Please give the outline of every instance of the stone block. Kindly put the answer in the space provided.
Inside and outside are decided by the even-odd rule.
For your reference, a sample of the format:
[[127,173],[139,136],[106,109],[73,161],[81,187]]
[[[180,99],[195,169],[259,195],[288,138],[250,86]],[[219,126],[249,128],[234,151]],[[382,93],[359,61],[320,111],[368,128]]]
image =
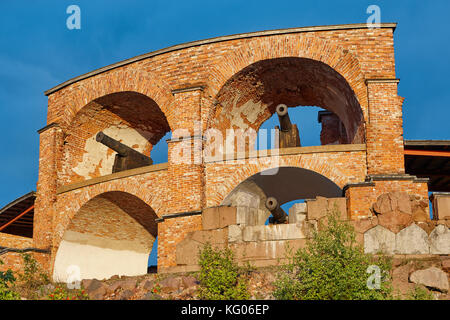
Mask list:
[[[196,232],[192,233],[192,237],[189,236],[176,245],[176,261],[177,265],[194,265],[198,264],[198,258],[200,250],[201,250],[206,242],[203,243],[195,240],[200,238],[203,242],[205,238],[201,231]],[[225,242],[210,242],[214,248],[223,249],[225,246]],[[211,234],[211,231],[206,231]]]
[[190,234],[186,237],[188,238],[203,244],[207,243],[207,242],[211,244],[221,244],[226,243],[228,237],[228,233],[226,229],[217,229],[215,230],[202,230],[189,233]]
[[308,213],[308,220],[318,220],[323,217],[327,215],[328,205],[328,203],[327,198],[321,197],[320,196],[313,200],[306,200]]
[[416,224],[424,230],[428,235],[433,231],[437,224],[436,221],[430,221],[426,222],[417,222]]
[[242,230],[241,226],[237,225],[230,225],[228,228],[228,242],[237,242],[242,241]]
[[340,218],[343,220],[348,220],[346,204],[346,198],[326,198],[320,196],[313,200],[306,200],[307,206],[307,214],[308,220],[320,220],[321,218],[326,216],[329,211],[333,211],[335,208],[340,214]]
[[336,208],[340,214],[340,218],[345,221],[350,219],[349,218],[347,212],[347,202],[346,198],[341,197],[343,198],[328,198],[328,210],[332,211]]
[[236,208],[236,223],[239,225],[247,225],[247,216],[250,210],[250,208],[248,207],[239,206],[237,207]]
[[427,233],[421,228],[415,224],[411,224],[411,225],[404,229],[399,232],[396,236],[396,246],[395,253],[400,254],[429,254],[430,250],[429,241]]
[[416,206],[413,211],[412,216],[414,221],[417,222],[427,222],[431,220],[428,212],[423,208],[419,206]]
[[374,227],[378,224],[378,218],[376,217],[370,217],[368,218],[360,219],[353,221],[350,222],[353,226],[355,230],[356,233],[364,233],[370,229]]
[[107,285],[104,283],[96,279],[93,279],[88,282],[87,281],[83,283],[82,283],[88,295],[91,300],[103,300],[104,295],[107,293]]
[[203,230],[207,230],[218,229],[220,226],[220,218],[219,211],[217,207],[213,207],[211,208],[206,208],[202,213],[202,226]]
[[306,239],[297,239],[299,240],[272,241],[248,242],[236,243],[230,246],[235,253],[238,261],[258,260],[281,259],[287,258],[286,257],[288,247],[293,253],[300,248],[304,248],[306,244]]
[[289,213],[288,220],[290,224],[301,223],[307,218],[307,207],[306,203],[296,203],[289,209]]
[[444,259],[442,262],[442,269],[447,272],[450,273],[450,258],[446,258],[448,259]]
[[263,210],[255,208],[243,207],[237,207],[236,210],[236,224],[244,226],[249,226],[264,225],[266,220],[267,220],[270,215],[270,212],[266,210]]
[[306,214],[307,212],[307,204],[305,203],[295,203],[294,206],[293,204],[289,210],[289,215],[294,214],[292,213],[297,213]]
[[200,243],[189,239],[185,239],[176,245],[176,261],[177,265],[190,265],[197,264],[198,262],[198,255],[200,248],[204,245]]
[[382,252],[388,254],[393,254],[395,250],[396,238],[395,234],[391,231],[379,225],[364,233],[364,252],[369,253],[376,254]]
[[305,238],[302,228],[294,224],[276,224],[278,225],[248,226],[243,229],[243,241],[265,241],[286,240],[301,239]]
[[411,201],[409,195],[405,192],[401,192],[395,191],[397,192],[391,192],[380,195],[377,199],[373,206],[373,210],[378,214],[382,215],[394,211],[399,211],[408,214],[412,214]]
[[290,213],[288,217],[288,223],[291,224],[302,224],[307,219],[307,215],[305,213],[301,213],[293,212],[295,213]]
[[433,219],[436,220],[442,220],[446,219],[450,220],[450,194],[446,195],[435,194],[432,196],[433,208]]
[[450,254],[450,229],[443,225],[439,225],[430,233],[429,237],[430,241],[430,253],[433,254]]
[[378,216],[378,224],[386,228],[395,233],[396,233],[413,223],[413,218],[411,214],[404,213],[397,210],[385,213]]
[[223,206],[218,208],[219,216],[219,228],[223,228],[228,226],[237,224],[236,209],[236,207],[233,207]]
[[441,291],[442,292],[448,292],[449,286],[448,278],[447,274],[440,269],[435,267],[431,267],[426,269],[413,272],[410,276],[410,281],[414,283],[423,285],[429,288]]
[[391,203],[391,200],[388,194],[383,194],[378,197],[376,202],[373,205],[373,210],[378,214],[384,214],[393,211],[393,207]]

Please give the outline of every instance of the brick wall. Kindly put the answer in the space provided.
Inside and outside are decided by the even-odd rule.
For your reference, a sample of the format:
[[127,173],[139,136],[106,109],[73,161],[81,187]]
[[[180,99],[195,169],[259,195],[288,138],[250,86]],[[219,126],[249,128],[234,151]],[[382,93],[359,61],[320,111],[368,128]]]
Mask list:
[[[220,204],[239,183],[255,173],[278,166],[291,166],[309,169],[322,174],[340,187],[365,181],[367,175],[403,173],[402,98],[397,95],[392,27],[373,29],[360,27],[260,35],[214,41],[154,55],[89,76],[52,92],[48,98],[48,124],[58,123],[41,132],[39,174],[35,216],[34,244],[41,248],[52,246],[51,266],[63,235],[82,206],[105,192],[119,191],[138,197],[159,217],[181,212],[193,211]],[[360,150],[334,152],[314,151],[227,163],[197,161],[198,152],[204,147],[197,127],[224,130],[231,128],[257,128],[274,113],[275,104],[286,102],[290,105],[317,105],[335,112],[345,125],[348,143],[368,145]],[[73,184],[87,182],[104,176],[106,163],[112,152],[105,149],[100,157],[88,144],[98,131],[115,128],[136,132],[148,140],[130,146],[150,156],[152,147],[168,131],[190,138],[182,140],[172,139],[169,143],[169,156],[167,169],[88,184],[66,192],[56,191]],[[387,182],[377,181],[373,187],[348,188],[346,193],[349,211],[353,218],[366,216],[369,202],[386,190],[401,188],[426,198],[427,184],[395,180]],[[175,264],[174,248],[187,232],[201,228],[198,218],[194,216],[165,219],[158,225],[160,266],[164,268]],[[277,78],[276,68],[298,70],[311,73],[310,80],[299,79],[297,73],[286,74],[286,79]],[[179,151],[184,145],[191,148],[187,155],[193,162],[179,163]],[[276,83],[292,84],[288,91],[279,91]],[[87,173],[80,174],[79,168],[89,165]],[[330,99],[328,85],[337,93]]]
[[[4,233],[0,233],[0,246],[5,247],[22,249],[32,247],[33,245],[33,239],[8,234]],[[0,271],[5,271],[9,268],[14,271],[21,271],[23,267],[23,261],[22,257],[20,253],[10,252],[0,256],[0,260],[5,264],[0,265]]]

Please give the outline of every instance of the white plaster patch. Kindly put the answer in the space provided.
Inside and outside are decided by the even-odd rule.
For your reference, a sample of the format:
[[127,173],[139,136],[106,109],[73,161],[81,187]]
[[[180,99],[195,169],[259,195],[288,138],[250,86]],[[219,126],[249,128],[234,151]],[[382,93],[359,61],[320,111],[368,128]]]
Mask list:
[[[100,176],[111,174],[116,153],[95,140],[95,135],[86,140],[83,157],[81,161],[72,170],[78,175],[88,179],[92,178],[98,168]],[[118,124],[102,130],[105,134],[121,142],[130,147],[137,145],[136,150],[140,152],[144,151],[146,146],[149,143],[147,139],[134,129],[124,125]]]
[[260,116],[264,113],[266,109],[266,105],[261,102],[262,101],[257,102],[251,101],[253,100],[248,101],[239,107],[235,107],[239,97],[236,97],[234,101],[233,100],[233,105],[231,114],[224,115],[230,120],[231,127],[235,127],[244,129],[248,128],[248,124],[243,121],[245,117],[250,123],[254,123],[258,118]]
[[148,249],[138,243],[125,240],[115,240],[71,231],[67,231],[58,249],[55,260],[53,279],[58,282],[68,282],[70,274],[68,271],[71,266],[75,266],[80,272],[80,279],[107,279],[115,275],[137,276],[147,273],[148,258],[150,253]]

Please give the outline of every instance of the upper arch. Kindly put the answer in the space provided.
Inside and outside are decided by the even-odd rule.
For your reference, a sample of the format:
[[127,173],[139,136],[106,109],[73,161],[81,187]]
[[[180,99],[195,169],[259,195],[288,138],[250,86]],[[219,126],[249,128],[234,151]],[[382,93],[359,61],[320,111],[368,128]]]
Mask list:
[[[159,107],[164,114],[171,129],[175,124],[174,103],[175,101],[170,88],[163,80],[149,72],[142,70],[127,68],[120,68],[104,74],[100,74],[84,80],[79,85],[75,85],[69,90],[64,90],[64,100],[58,100],[58,94],[49,96],[49,108],[57,110],[64,110],[56,113],[57,119],[48,119],[48,122],[58,122],[64,128],[68,127],[79,111],[93,101],[109,95],[121,92],[135,92],[146,96],[153,100]],[[64,106],[59,105],[64,102]]]
[[[364,119],[367,120],[367,111],[368,101],[364,75],[361,69],[359,61],[353,54],[334,43],[319,38],[314,36],[302,35],[293,35],[289,34],[282,37],[277,37],[267,38],[265,42],[260,41],[257,37],[246,42],[231,53],[222,57],[220,61],[212,66],[209,72],[211,79],[209,83],[209,95],[214,98],[213,104],[217,104],[217,96],[226,83],[237,73],[253,64],[266,60],[282,58],[305,58],[321,62],[333,69],[345,79],[353,91],[363,113]],[[268,40],[271,45],[266,45]]]

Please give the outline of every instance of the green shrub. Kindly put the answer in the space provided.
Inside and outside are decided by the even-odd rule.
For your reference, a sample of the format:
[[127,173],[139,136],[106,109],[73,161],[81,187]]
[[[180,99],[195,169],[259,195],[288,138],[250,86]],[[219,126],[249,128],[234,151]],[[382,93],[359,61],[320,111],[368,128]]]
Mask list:
[[18,278],[22,295],[26,297],[35,299],[38,298],[40,290],[43,286],[50,283],[49,278],[46,273],[42,270],[40,266],[37,262],[33,257],[33,256],[27,253],[22,254],[24,265],[23,273],[19,274]]
[[47,299],[52,300],[89,300],[89,296],[87,294],[84,290],[80,289],[69,290],[63,287],[63,285],[58,285],[53,291],[48,294]]
[[[378,299],[392,299],[392,293],[389,274],[391,268],[389,259],[385,257],[376,258],[363,252],[361,246],[357,244],[354,229],[350,224],[339,220],[339,212],[336,208],[327,214],[328,226],[320,225],[319,231],[313,231],[312,238],[307,241],[306,247],[288,255],[288,263],[282,267],[275,283],[274,297],[278,299],[313,300],[355,300]],[[370,289],[367,284],[370,274],[366,272],[371,264],[379,267],[382,275],[380,289]]]
[[228,247],[222,250],[213,248],[208,242],[199,253],[200,257],[199,259],[200,271],[199,277],[200,285],[200,298],[208,300],[241,300],[248,299],[250,295],[248,291],[246,278],[245,276],[246,270],[238,266],[234,259],[234,254]]
[[418,286],[418,285],[414,287],[414,289],[409,292],[406,297],[407,300],[434,300],[434,298],[433,294],[426,289],[421,286]]
[[[14,285],[16,280],[12,272],[9,268],[6,272],[0,271],[0,300],[18,300],[20,297],[18,293],[13,290]],[[0,260],[0,264],[1,266],[4,262]]]

